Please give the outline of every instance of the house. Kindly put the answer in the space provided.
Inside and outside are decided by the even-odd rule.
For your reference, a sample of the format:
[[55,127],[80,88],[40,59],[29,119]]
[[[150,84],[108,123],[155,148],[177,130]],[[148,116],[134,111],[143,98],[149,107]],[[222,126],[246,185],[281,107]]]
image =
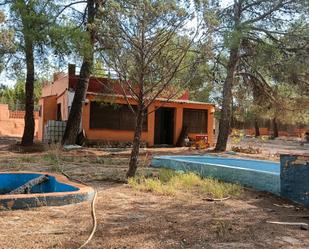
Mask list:
[[[82,112],[82,126],[88,140],[101,141],[99,140],[126,142],[133,140],[135,121],[134,116],[128,106],[126,101],[129,101],[133,108],[136,103],[130,96],[123,97],[119,84],[111,82],[112,80],[105,78],[101,78],[91,77],[85,101]],[[177,99],[172,99],[158,98],[148,107],[148,114],[144,122],[142,134],[142,140],[149,146],[164,144],[175,145],[179,137],[184,126],[188,127],[188,135],[191,139],[195,139],[197,135],[204,135],[208,136],[209,143],[213,144],[214,105],[202,102],[190,101],[187,92]],[[68,74],[62,73],[55,74],[52,84],[43,87],[40,104],[39,130],[38,135],[39,139],[43,139],[44,135],[44,128],[49,120],[58,120],[67,121],[74,95],[74,90],[77,83],[78,77],[75,72],[75,65],[69,65]]]

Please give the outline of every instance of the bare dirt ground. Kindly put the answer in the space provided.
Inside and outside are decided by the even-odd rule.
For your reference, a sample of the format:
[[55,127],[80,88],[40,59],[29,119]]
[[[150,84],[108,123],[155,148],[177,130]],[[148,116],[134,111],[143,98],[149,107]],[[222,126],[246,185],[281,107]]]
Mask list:
[[[203,196],[194,195],[183,197],[168,197],[133,190],[121,181],[127,169],[129,150],[113,149],[108,150],[100,149],[86,149],[67,152],[63,152],[53,148],[45,152],[27,154],[10,151],[9,143],[15,143],[14,139],[0,139],[0,171],[24,170],[43,171],[57,171],[62,170],[74,178],[81,179],[98,189],[98,197],[96,205],[98,228],[92,240],[86,248],[93,249],[101,248],[112,249],[141,249],[156,248],[160,249],[187,248],[309,248],[309,231],[295,227],[270,224],[265,221],[309,222],[309,211],[305,208],[269,194],[246,189],[242,196],[222,202],[208,202],[203,200]],[[89,202],[79,204],[57,207],[44,207],[26,210],[6,211],[0,211],[0,249],[14,249],[77,248],[87,239],[92,227],[92,223]],[[148,166],[152,156],[158,154],[198,154],[202,152],[185,148],[176,149],[143,149],[140,163],[139,171],[153,171]],[[279,160],[276,152],[249,156],[253,157]],[[237,152],[236,156],[244,157],[248,155]],[[229,153],[223,156],[235,156]],[[306,146],[299,149],[307,150]],[[269,147],[276,148],[275,144]],[[291,146],[290,151],[295,147]]]
[[245,138],[240,141],[233,142],[233,139],[230,139],[229,148],[230,148],[234,145],[242,147],[248,147],[250,146],[254,148],[258,148],[263,152],[259,155],[261,156],[265,156],[270,158],[273,157],[278,157],[280,153],[281,154],[290,153],[309,153],[309,144],[307,143],[301,143],[302,140],[298,138],[294,138],[290,137],[291,138],[282,137],[272,140],[263,140],[260,138],[253,138],[255,137],[249,138]]

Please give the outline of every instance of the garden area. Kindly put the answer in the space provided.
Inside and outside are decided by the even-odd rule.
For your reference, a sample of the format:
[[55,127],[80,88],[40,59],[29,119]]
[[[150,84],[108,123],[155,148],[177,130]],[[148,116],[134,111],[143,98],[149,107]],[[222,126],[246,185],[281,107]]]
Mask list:
[[0,0],[0,249],[174,249],[309,248],[309,45],[309,4],[303,0],[202,0],[186,1],[136,0],[132,1],[110,0],[57,1],[43,0]]
[[[85,248],[167,248],[308,248],[309,243],[307,227],[273,224],[268,222],[288,222],[309,223],[309,211],[304,207],[270,194],[253,190],[234,184],[225,183],[212,179],[203,179],[192,173],[181,173],[148,167],[152,156],[166,154],[198,154],[202,152],[186,148],[156,148],[142,149],[139,167],[136,178],[129,179],[128,183],[124,181],[130,154],[130,149],[86,148],[68,151],[61,150],[56,146],[50,146],[41,152],[21,153],[15,150],[13,139],[1,139],[0,154],[1,171],[34,171],[59,173],[64,172],[73,179],[81,180],[98,190],[95,206],[97,229],[92,239]],[[41,207],[23,210],[0,210],[0,248],[78,248],[88,237],[92,229],[91,201],[83,203],[53,207]],[[235,156],[225,152],[223,156]],[[270,157],[266,153],[258,156]],[[243,158],[246,154],[237,154]],[[276,161],[276,156],[270,156]]]

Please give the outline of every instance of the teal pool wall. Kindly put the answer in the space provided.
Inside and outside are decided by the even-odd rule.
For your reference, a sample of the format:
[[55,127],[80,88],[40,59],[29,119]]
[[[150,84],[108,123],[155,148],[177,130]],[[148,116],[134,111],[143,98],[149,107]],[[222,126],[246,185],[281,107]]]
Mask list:
[[[4,210],[25,209],[44,206],[59,206],[82,202],[92,199],[94,195],[94,191],[91,187],[71,181],[64,176],[45,172],[0,172],[0,211]],[[48,179],[47,181],[32,187],[29,194],[6,194],[9,192],[19,187],[29,181],[42,175],[48,175]]]
[[281,195],[296,202],[301,203],[309,207],[309,155],[292,155],[286,154],[280,156],[281,166],[281,175],[280,173],[281,181]]
[[206,156],[161,156],[152,158],[151,167],[166,168],[187,172],[195,172],[204,177],[211,177],[228,182],[236,183],[253,188],[258,190],[270,192],[279,195],[280,193],[280,164],[268,161],[260,160],[254,160],[240,159]]

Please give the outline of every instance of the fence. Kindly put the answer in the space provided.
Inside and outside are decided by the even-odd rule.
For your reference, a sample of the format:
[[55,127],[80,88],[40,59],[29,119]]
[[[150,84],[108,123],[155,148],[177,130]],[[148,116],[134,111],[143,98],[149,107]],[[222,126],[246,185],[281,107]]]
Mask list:
[[[280,123],[278,120],[277,124],[279,135],[280,136],[286,136],[299,137],[303,136],[304,133],[309,130],[309,126],[304,124],[294,125],[290,124],[286,124]],[[240,130],[244,130],[247,136],[248,135],[253,135],[255,134],[254,121],[241,122],[234,119],[232,122],[232,129]],[[273,132],[273,125],[271,120],[266,119],[262,119],[258,121],[258,122],[260,133],[260,135],[271,135]]]
[[[18,110],[14,111],[9,110],[9,118],[19,119],[23,119],[25,115],[25,111]],[[37,119],[39,118],[39,113],[40,112],[36,111],[34,113],[34,118]]]

